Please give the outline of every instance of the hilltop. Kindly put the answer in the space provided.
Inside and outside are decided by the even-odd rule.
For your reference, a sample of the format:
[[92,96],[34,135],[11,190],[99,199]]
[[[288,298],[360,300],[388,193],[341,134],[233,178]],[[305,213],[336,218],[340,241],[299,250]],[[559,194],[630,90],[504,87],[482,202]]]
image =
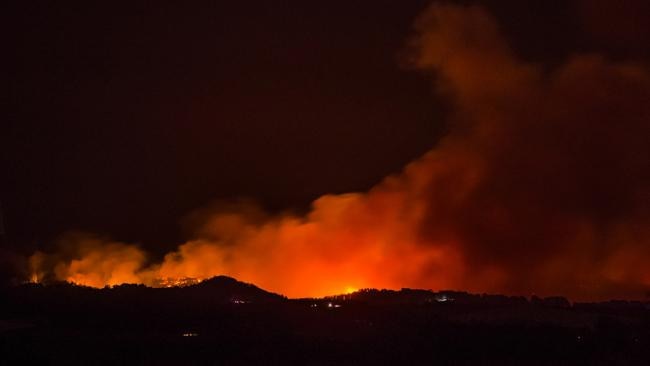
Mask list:
[[590,363],[616,361],[620,364],[647,364],[650,345],[650,303],[619,301],[595,303],[571,303],[562,297],[530,298],[448,291],[437,291],[413,289],[389,290],[365,289],[349,294],[313,299],[290,299],[229,277],[219,276],[184,287],[153,288],[142,285],[122,285],[98,289],[63,283],[22,285],[3,289],[0,294],[0,355],[16,364],[47,364],[53,361],[68,364],[113,364],[125,362],[140,364],[194,364],[217,363],[253,364],[266,363],[374,364],[425,363],[460,361],[464,365],[480,359],[483,364],[521,364],[531,360],[544,360],[551,364],[568,360],[586,360]]

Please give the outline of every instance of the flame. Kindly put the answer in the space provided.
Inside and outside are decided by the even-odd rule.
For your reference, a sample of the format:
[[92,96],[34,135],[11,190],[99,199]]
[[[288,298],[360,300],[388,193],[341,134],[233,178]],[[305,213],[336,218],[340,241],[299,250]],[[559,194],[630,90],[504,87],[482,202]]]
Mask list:
[[148,264],[146,254],[139,247],[92,236],[65,238],[61,254],[32,256],[31,264],[38,279],[52,272],[56,278],[96,287],[127,282],[169,287],[225,274],[292,297],[321,296],[350,292],[357,288],[432,288],[520,294],[564,294],[580,300],[614,296],[639,297],[650,287],[650,213],[648,205],[650,158],[650,113],[650,72],[639,63],[613,63],[592,55],[574,56],[555,70],[547,71],[518,59],[503,38],[494,19],[481,8],[434,4],[416,23],[417,34],[411,42],[414,68],[437,74],[437,88],[451,100],[450,133],[430,151],[405,167],[401,173],[388,177],[367,192],[323,196],[315,200],[308,215],[268,215],[250,202],[212,207],[195,214],[196,236],[165,256],[161,263]]

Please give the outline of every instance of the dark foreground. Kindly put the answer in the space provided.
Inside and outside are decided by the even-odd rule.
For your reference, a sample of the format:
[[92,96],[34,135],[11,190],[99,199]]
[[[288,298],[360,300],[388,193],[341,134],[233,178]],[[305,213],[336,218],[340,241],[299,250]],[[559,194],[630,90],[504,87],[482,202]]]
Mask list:
[[14,365],[103,364],[168,365],[203,364],[312,364],[316,365],[369,364],[518,365],[522,364],[545,365],[583,364],[588,365],[650,365],[650,308],[647,303],[621,302],[570,305],[561,299],[530,300],[500,296],[474,296],[455,292],[433,293],[428,291],[406,290],[398,292],[368,291],[349,296],[317,300],[289,300],[222,276],[192,287],[163,289],[128,286],[99,290],[61,284],[48,286],[20,286],[2,290],[0,325],[0,364]]

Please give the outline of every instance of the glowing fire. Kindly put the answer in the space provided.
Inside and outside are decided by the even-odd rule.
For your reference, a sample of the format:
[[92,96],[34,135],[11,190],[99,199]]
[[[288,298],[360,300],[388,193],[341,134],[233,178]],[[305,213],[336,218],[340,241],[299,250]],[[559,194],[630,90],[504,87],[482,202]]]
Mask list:
[[200,283],[205,279],[199,278],[195,278],[185,277],[183,278],[156,278],[151,285],[153,287],[163,287],[167,288],[174,287],[184,287],[194,285]]
[[343,292],[343,294],[351,294],[358,291],[358,288],[347,286]]
[[323,196],[314,201],[310,212],[304,216],[288,215],[270,216],[251,203],[213,207],[199,212],[195,236],[156,264],[148,265],[146,253],[136,246],[86,235],[64,237],[61,252],[50,256],[38,253],[30,259],[36,279],[47,275],[95,287],[123,283],[142,283],[154,286],[178,286],[219,275],[227,275],[291,297],[320,296],[352,292],[357,288],[427,288],[527,294],[566,294],[575,299],[617,296],[640,297],[650,286],[650,212],[647,207],[650,182],[646,176],[650,165],[649,122],[650,71],[638,63],[617,64],[592,56],[575,56],[553,72],[518,60],[504,40],[495,21],[480,8],[436,4],[416,22],[417,35],[412,41],[414,67],[437,74],[437,87],[451,100],[450,131],[434,149],[366,192]]

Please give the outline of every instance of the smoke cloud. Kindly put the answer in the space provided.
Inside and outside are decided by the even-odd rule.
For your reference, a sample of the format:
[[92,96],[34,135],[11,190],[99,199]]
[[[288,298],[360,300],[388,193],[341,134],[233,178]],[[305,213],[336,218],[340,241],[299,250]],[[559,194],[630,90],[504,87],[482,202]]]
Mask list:
[[451,103],[450,132],[430,152],[406,166],[401,173],[388,177],[367,192],[323,196],[315,200],[308,215],[268,215],[250,202],[205,208],[190,217],[195,237],[164,257],[162,263],[148,264],[145,253],[136,246],[81,235],[65,238],[64,250],[55,255],[37,253],[30,260],[36,277],[50,276],[95,287],[126,282],[154,284],[162,278],[203,278],[225,274],[292,297],[328,295],[365,287],[396,288],[404,287],[447,288],[515,294],[563,294],[575,299],[598,299],[612,297],[641,298],[650,286],[650,167],[650,72],[644,63],[610,61],[599,55],[574,55],[553,71],[520,60],[508,45],[494,19],[481,7],[434,4],[416,20],[416,34],[409,43],[410,65],[433,77],[435,88]]
[[29,265],[31,273],[31,280],[35,282],[61,280],[92,287],[100,287],[116,285],[124,283],[132,283],[151,282],[142,271],[145,264],[146,255],[138,246],[113,241],[90,234],[77,232],[72,232],[65,235],[59,242],[59,252],[53,255],[37,252],[29,258]]

